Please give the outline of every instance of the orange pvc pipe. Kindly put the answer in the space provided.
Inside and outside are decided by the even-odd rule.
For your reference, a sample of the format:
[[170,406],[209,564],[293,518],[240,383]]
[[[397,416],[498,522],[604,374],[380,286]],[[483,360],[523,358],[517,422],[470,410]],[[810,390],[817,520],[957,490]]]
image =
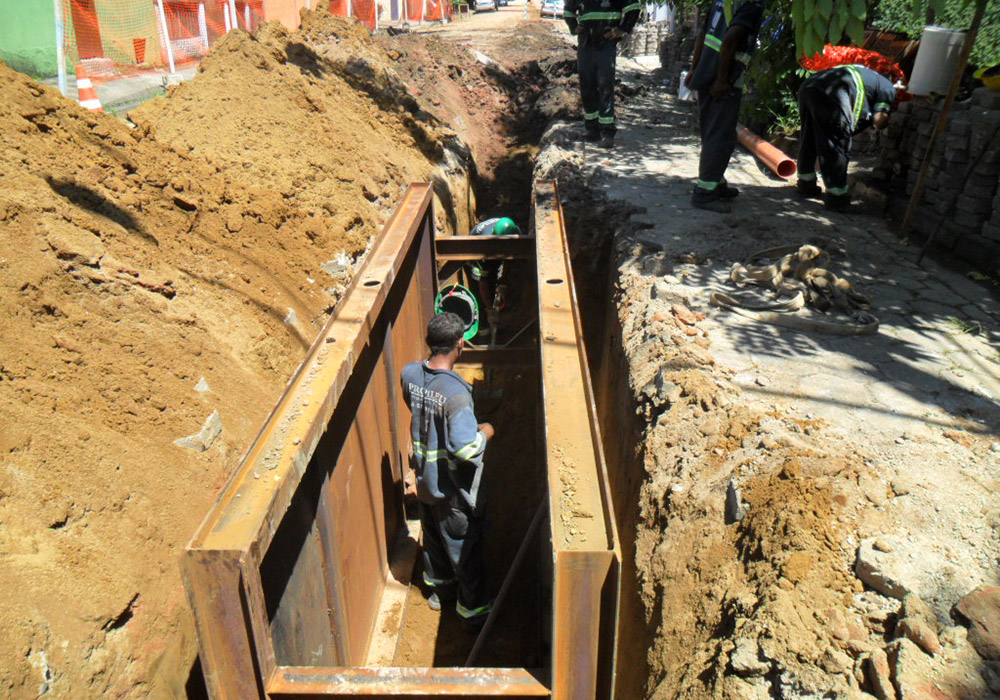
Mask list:
[[796,163],[779,149],[747,129],[743,124],[737,124],[737,133],[739,142],[749,151],[780,177],[787,180],[795,175],[797,168]]

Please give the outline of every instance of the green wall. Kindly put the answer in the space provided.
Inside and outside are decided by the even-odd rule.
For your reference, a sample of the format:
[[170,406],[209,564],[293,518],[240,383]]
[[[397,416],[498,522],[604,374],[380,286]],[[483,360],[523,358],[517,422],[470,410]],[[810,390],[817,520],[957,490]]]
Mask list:
[[14,69],[36,77],[48,77],[56,74],[58,69],[56,55],[53,0],[0,0],[0,58]]

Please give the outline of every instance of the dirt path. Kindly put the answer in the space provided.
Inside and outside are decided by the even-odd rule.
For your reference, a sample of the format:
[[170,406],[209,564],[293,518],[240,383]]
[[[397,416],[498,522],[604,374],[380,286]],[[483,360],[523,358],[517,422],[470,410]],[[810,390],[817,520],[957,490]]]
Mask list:
[[[582,149],[576,124],[557,128],[541,158],[540,172],[562,175],[570,207],[601,211],[611,225],[573,230],[578,250],[604,246],[611,263],[612,310],[601,371],[607,389],[619,371],[622,397],[606,392],[603,400],[631,403],[640,416],[618,424],[623,433],[635,432],[640,449],[624,456],[640,474],[619,474],[616,504],[623,532],[633,529],[637,588],[623,610],[630,622],[626,639],[637,654],[648,647],[649,680],[645,687],[623,680],[628,697],[814,697],[878,692],[873,660],[888,652],[897,690],[931,684],[947,697],[983,697],[998,690],[995,662],[979,658],[951,607],[979,584],[1000,582],[997,492],[1000,487],[1000,357],[996,354],[1000,308],[988,289],[933,264],[914,266],[915,250],[901,247],[874,213],[831,214],[794,196],[792,188],[764,177],[748,155],[737,156],[726,177],[743,191],[731,216],[692,210],[688,202],[699,156],[689,106],[676,102],[635,64],[621,91],[631,96],[619,112],[623,127],[613,154]],[[711,290],[731,290],[730,265],[763,248],[816,241],[832,254],[832,267],[873,298],[882,325],[877,335],[842,339],[764,325],[708,305]],[[897,600],[910,591],[931,605],[934,640],[944,648],[931,656],[899,636],[905,614]],[[591,224],[595,214],[568,214]]]

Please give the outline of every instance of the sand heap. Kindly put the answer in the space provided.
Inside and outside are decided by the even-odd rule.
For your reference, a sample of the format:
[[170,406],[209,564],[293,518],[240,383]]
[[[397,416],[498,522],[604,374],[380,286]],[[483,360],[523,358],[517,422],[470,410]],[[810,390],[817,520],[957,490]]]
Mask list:
[[[177,567],[180,552],[336,300],[326,289],[345,283],[320,269],[326,260],[363,251],[407,182],[431,177],[441,149],[434,134],[404,113],[384,111],[354,77],[315,55],[304,36],[269,26],[257,38],[236,31],[214,48],[196,79],[136,113],[137,130],[109,116],[95,115],[0,64],[0,307],[0,642],[0,693],[7,697],[182,696],[197,646]],[[204,452],[178,447],[173,441],[198,432],[214,413],[222,431]]]

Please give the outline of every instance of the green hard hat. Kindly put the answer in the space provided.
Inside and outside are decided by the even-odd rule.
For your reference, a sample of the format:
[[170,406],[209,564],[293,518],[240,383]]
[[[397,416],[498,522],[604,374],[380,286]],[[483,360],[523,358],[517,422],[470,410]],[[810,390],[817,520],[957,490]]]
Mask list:
[[493,231],[493,235],[521,235],[520,229],[512,219],[505,217],[499,219],[494,226]]

